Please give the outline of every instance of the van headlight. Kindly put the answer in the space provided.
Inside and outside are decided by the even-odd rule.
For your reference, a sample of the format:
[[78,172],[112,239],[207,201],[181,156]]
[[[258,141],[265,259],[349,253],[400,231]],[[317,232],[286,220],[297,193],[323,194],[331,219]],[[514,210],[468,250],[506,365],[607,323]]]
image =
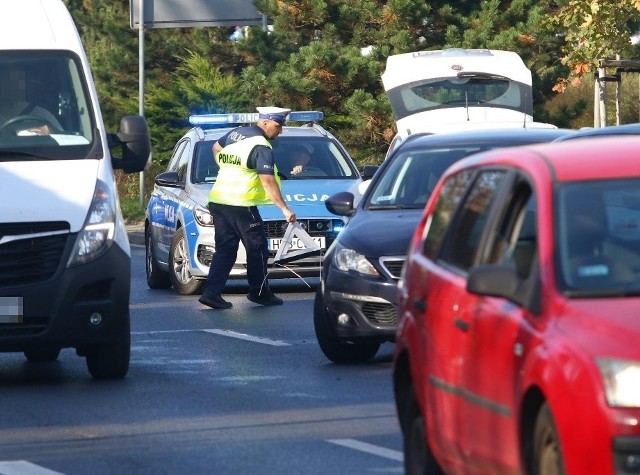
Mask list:
[[607,402],[612,407],[640,407],[640,362],[636,361],[612,359],[608,358],[596,358],[596,362],[603,378]]
[[84,226],[79,232],[72,252],[68,262],[67,267],[83,264],[95,259],[104,254],[112,245],[115,231],[116,211],[116,201],[115,192],[103,181],[97,180],[93,198]]

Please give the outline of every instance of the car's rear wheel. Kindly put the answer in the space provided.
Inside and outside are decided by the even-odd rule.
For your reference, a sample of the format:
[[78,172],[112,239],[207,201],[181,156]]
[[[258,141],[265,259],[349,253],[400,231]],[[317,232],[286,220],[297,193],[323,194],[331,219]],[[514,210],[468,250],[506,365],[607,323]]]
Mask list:
[[23,353],[29,362],[52,362],[57,360],[61,350],[60,348],[49,348],[47,349],[28,350]]
[[90,347],[85,350],[86,361],[89,372],[96,379],[115,379],[124,378],[128,371],[130,359],[130,316],[127,314],[125,323],[117,336],[111,342],[98,344]]
[[176,291],[182,295],[192,295],[201,292],[204,284],[204,280],[195,278],[191,272],[187,240],[183,228],[178,228],[176,231],[172,240],[169,257],[169,274],[171,283]]
[[329,321],[330,317],[324,304],[322,293],[318,287],[314,301],[314,326],[317,340],[322,351],[328,359],[336,363],[346,363],[363,362],[368,361],[374,357],[380,347],[380,343],[376,341],[360,340],[346,341],[337,337]]
[[147,283],[149,288],[154,289],[171,288],[171,282],[168,273],[162,270],[158,265],[154,250],[153,238],[150,227],[148,227],[145,232],[146,266]]
[[433,456],[428,443],[424,417],[421,412],[419,405],[416,399],[413,386],[410,386],[407,393],[406,410],[402,423],[403,433],[403,445],[405,474],[412,475],[443,475],[444,473]]
[[534,465],[532,473],[535,475],[564,475],[565,471],[563,458],[558,435],[549,406],[545,403],[540,410],[536,419],[534,434],[534,452],[533,463]]

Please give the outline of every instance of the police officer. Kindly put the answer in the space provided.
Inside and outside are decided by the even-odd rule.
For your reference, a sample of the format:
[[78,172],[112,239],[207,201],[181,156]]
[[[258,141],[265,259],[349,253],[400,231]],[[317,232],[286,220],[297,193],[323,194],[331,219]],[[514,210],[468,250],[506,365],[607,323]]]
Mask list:
[[240,240],[245,247],[247,256],[247,278],[249,286],[248,299],[255,303],[268,306],[282,305],[282,299],[273,294],[268,285],[267,274],[268,246],[262,219],[256,206],[272,203],[280,208],[287,222],[295,222],[296,215],[287,205],[282,196],[270,140],[275,139],[281,132],[290,110],[278,107],[258,107],[259,119],[255,126],[235,128],[219,139],[213,146],[213,154],[220,168],[216,181],[211,189],[208,206],[215,224],[215,243],[216,251],[213,256],[208,276],[199,302],[212,308],[219,309],[231,308],[233,304],[223,299],[221,295],[236,259]]

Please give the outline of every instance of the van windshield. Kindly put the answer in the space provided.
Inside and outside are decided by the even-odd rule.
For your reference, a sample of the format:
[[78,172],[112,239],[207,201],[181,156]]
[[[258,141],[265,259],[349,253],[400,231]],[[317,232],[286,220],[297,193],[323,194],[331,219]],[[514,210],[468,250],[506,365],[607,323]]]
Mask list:
[[94,131],[95,123],[87,87],[81,67],[79,58],[68,52],[44,51],[13,51],[0,53],[0,160],[21,160],[31,158],[73,159],[86,158],[94,143]]

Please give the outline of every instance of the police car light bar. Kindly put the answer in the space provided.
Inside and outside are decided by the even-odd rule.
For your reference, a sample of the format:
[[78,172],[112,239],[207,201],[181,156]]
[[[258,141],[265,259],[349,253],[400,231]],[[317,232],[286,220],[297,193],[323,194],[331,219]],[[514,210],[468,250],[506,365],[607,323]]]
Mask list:
[[[190,115],[189,120],[190,124],[195,125],[228,125],[248,123],[256,123],[259,117],[259,113],[227,113],[225,114],[212,114]],[[288,116],[287,121],[298,122],[302,122],[319,121],[323,120],[323,112],[319,111],[291,111]]]

